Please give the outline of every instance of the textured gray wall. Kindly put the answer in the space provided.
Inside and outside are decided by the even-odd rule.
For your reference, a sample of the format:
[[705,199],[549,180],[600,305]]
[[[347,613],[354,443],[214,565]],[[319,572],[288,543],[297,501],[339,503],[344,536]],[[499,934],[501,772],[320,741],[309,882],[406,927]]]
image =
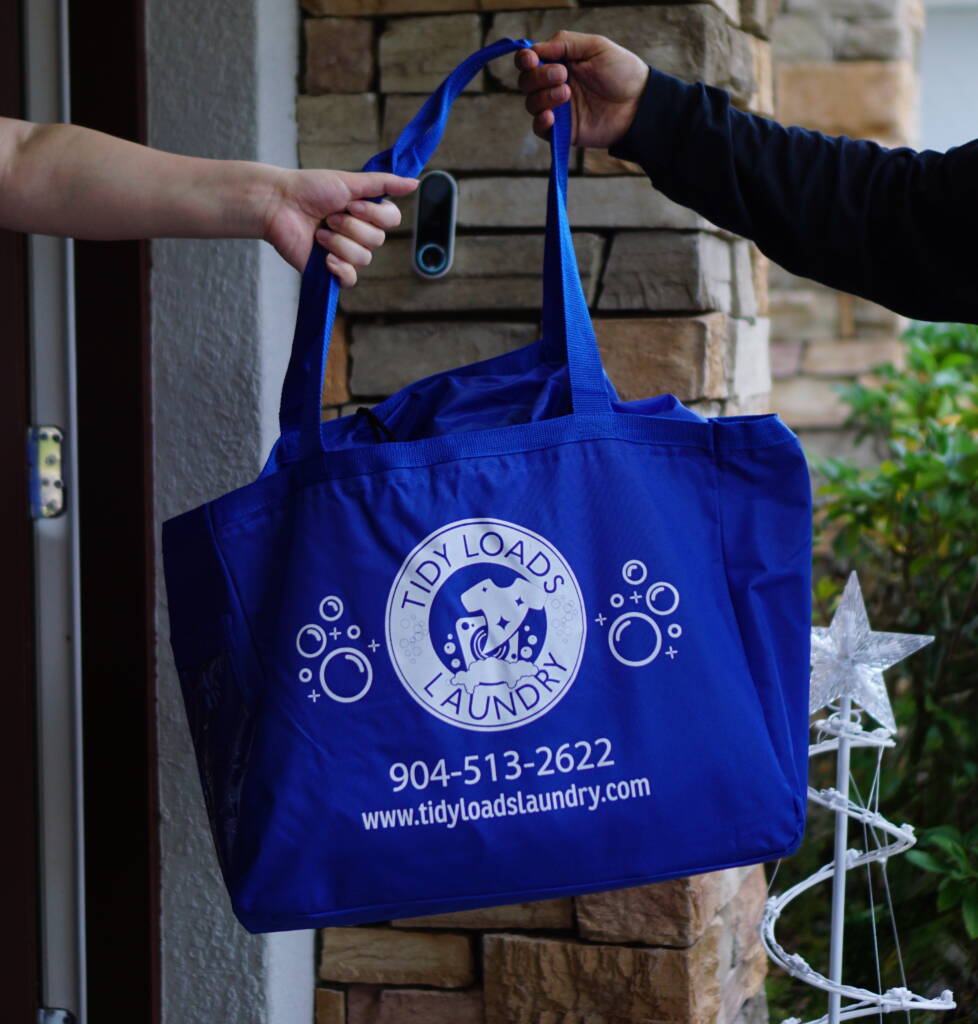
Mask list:
[[[153,243],[151,272],[156,526],[169,517],[254,479],[274,438],[279,385],[287,358],[297,295],[298,276],[267,246],[260,242],[172,240]],[[233,918],[216,863],[170,651],[162,576],[158,574],[160,806],[161,812],[163,1009],[165,1024],[305,1024],[312,1020],[313,954],[311,931],[251,938]],[[200,156],[260,160],[294,167],[296,156],[294,101],[298,54],[298,16],[293,0],[217,0],[204,4],[182,0],[148,0],[147,15],[149,142],[158,148]]]

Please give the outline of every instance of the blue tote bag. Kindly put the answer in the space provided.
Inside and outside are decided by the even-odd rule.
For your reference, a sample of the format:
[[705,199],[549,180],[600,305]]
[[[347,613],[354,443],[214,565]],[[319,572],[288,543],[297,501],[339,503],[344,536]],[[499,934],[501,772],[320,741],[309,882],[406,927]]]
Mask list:
[[[259,480],[164,524],[164,557],[172,642],[219,860],[237,917],[252,932],[369,922],[623,887],[784,856],[796,848],[804,828],[807,763],[811,506],[807,467],[796,438],[775,416],[702,419],[669,395],[622,403],[605,375],[581,287],[566,212],[569,111],[563,106],[552,134],[541,339],[518,350],[417,381],[363,415],[320,423],[320,387],[339,290],[316,250],[304,273],[293,351],[282,393],[281,435]],[[504,39],[465,60],[425,104],[394,145],[366,166],[415,176],[435,151],[453,99],[483,64],[531,43]]]

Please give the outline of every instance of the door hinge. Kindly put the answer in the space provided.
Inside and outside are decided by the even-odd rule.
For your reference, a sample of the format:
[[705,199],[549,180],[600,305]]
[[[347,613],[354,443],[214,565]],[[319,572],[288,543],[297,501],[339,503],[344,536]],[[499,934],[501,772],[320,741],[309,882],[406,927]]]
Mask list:
[[74,1014],[69,1011],[64,1009],[43,1008],[38,1010],[38,1024],[75,1024],[76,1020]]
[[28,429],[28,461],[30,514],[33,519],[53,518],[65,512],[65,494],[62,453],[63,431],[55,426],[35,426]]

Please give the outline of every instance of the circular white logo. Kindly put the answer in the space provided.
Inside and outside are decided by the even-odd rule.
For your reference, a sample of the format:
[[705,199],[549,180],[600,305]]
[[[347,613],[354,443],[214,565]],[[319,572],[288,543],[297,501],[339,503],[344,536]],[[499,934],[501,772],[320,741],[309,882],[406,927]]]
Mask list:
[[495,519],[471,519],[450,524],[429,535],[408,556],[394,580],[387,603],[386,636],[389,653],[399,677],[411,696],[438,718],[464,729],[487,731],[510,729],[534,720],[553,708],[571,687],[580,666],[586,634],[584,603],[577,580],[563,556],[546,539],[523,527]]

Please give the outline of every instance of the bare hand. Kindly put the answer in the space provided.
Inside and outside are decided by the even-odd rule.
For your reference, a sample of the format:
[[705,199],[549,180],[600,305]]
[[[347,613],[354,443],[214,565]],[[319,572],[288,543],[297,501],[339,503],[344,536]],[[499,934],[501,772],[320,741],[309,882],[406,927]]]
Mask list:
[[[553,109],[572,99],[572,143],[584,147],[607,148],[619,140],[633,122],[649,73],[649,68],[638,56],[602,36],[561,30],[547,41],[516,53],[515,62],[520,72],[519,89],[526,94],[526,109],[534,118],[534,133],[547,139],[554,120]],[[542,65],[540,59],[567,63]]]
[[357,283],[357,268],[370,264],[373,250],[383,244],[386,231],[396,228],[401,222],[400,210],[386,198],[378,204],[367,200],[382,195],[404,196],[414,191],[419,181],[379,172],[347,172],[328,170],[282,171],[278,186],[263,216],[263,237],[295,268],[302,271],[309,257],[312,236],[328,251],[326,265],[344,287]]

